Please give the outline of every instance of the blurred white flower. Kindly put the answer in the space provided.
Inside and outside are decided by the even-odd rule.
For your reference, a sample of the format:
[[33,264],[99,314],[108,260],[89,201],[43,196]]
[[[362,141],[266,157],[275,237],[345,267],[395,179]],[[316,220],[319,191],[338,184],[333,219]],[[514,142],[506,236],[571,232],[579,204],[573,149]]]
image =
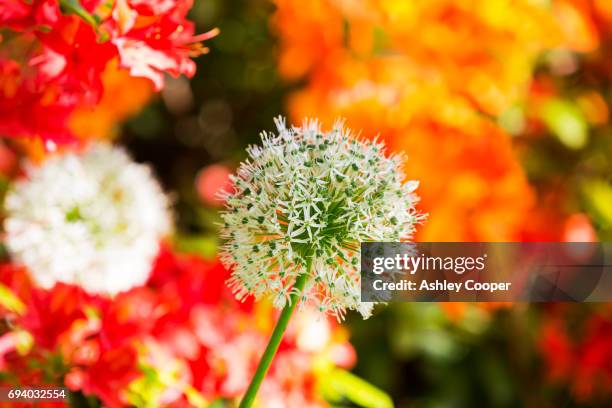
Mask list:
[[168,208],[169,202],[147,166],[135,163],[122,149],[103,144],[96,144],[82,152],[57,155],[51,157],[39,166],[27,164],[25,178],[14,184],[5,199],[6,218],[4,224],[6,235],[5,242],[12,257],[28,269],[35,282],[46,289],[58,282],[80,285],[88,293],[114,294],[144,283],[148,277],[162,237],[171,232],[171,216]]
[[299,350],[310,352],[320,352],[330,344],[332,333],[332,328],[328,319],[315,315],[319,313],[311,308],[303,308],[303,312],[293,318],[293,323],[295,327],[296,345]]
[[276,307],[283,308],[288,302],[298,275],[308,273],[309,279],[300,294],[300,302],[313,302],[320,311],[331,313],[342,319],[346,309],[358,310],[365,318],[371,313],[372,303],[360,303],[360,243],[367,241],[402,241],[410,239],[421,216],[414,207],[418,199],[414,192],[418,185],[417,181],[406,181],[402,169],[402,158],[397,155],[385,155],[383,144],[354,138],[338,121],[330,132],[323,132],[317,121],[305,121],[302,127],[287,129],[283,120],[277,119],[278,135],[262,133],[262,146],[253,146],[246,149],[251,159],[244,162],[233,179],[235,191],[226,196],[227,209],[223,214],[224,225],[221,235],[227,240],[222,255],[225,265],[234,270],[230,283],[239,299],[251,294],[258,298],[269,296]]

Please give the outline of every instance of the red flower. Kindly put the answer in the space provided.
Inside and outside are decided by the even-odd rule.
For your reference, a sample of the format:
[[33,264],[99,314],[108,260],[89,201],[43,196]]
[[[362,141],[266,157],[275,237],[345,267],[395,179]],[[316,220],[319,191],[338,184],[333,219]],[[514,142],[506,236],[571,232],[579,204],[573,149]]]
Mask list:
[[108,408],[121,407],[127,405],[122,393],[130,382],[142,375],[138,367],[138,356],[137,351],[133,346],[127,345],[122,347],[109,349],[101,354],[98,360],[81,371],[82,375],[81,383],[79,389],[83,391],[86,395],[94,395],[101,399]]
[[543,328],[540,343],[540,349],[546,352],[543,356],[548,367],[548,375],[551,381],[557,381],[566,377],[571,373],[572,365],[574,364],[573,357],[573,347],[560,321],[552,320]]
[[132,76],[149,78],[158,90],[162,88],[164,74],[193,76],[196,64],[190,59],[208,50],[199,43],[217,34],[215,30],[198,36],[194,35],[194,25],[185,18],[191,5],[191,0],[119,0],[112,3],[112,10],[98,0],[89,0],[70,5],[76,14],[62,14],[59,0],[0,0],[0,28],[7,28],[6,34],[0,37],[0,68],[4,74],[0,83],[0,134],[13,137],[37,137],[55,142],[64,143],[73,138],[66,119],[79,106],[95,106],[104,91],[101,76],[110,60],[118,59],[120,67],[128,70]]
[[33,27],[47,25],[52,25],[59,20],[61,14],[58,0],[34,0],[27,2],[20,0],[0,0],[0,25],[6,26],[14,30],[25,30],[29,27]]
[[581,401],[594,400],[598,398],[609,399],[612,388],[612,314],[612,309],[604,307],[604,310],[591,316],[584,324],[583,330],[576,336],[571,336],[565,321],[558,316],[547,322],[543,330],[540,344],[540,348],[548,370],[548,377],[551,382],[558,384],[567,383],[575,397]]
[[[76,16],[67,16],[61,18],[52,31],[47,33],[39,33],[38,37],[44,46],[45,58],[39,66],[39,75],[43,78],[53,82],[62,88],[62,93],[58,96],[65,99],[67,104],[76,105],[80,103],[92,104],[98,101],[103,91],[102,86],[101,75],[107,64],[115,54],[115,48],[108,42],[100,42],[92,27]],[[38,64],[38,60],[32,59],[29,64],[34,65]]]
[[162,89],[164,81],[163,77],[164,73],[168,73],[176,77],[182,74],[190,77],[194,75],[196,67],[194,62],[190,58],[209,51],[199,43],[216,35],[216,30],[194,37],[194,26],[192,22],[186,20],[185,16],[191,5],[191,0],[164,1],[120,0],[116,3],[113,13],[113,20],[109,20],[109,27],[114,33],[113,42],[116,46],[119,54],[121,66],[129,69],[133,76],[146,77],[154,83],[157,90]]
[[609,315],[607,319],[602,316],[594,316],[587,324],[584,337],[578,347],[576,355],[577,362],[576,367],[574,385],[574,391],[578,398],[585,400],[599,393],[606,394],[609,398],[612,388],[612,321]]
[[24,68],[16,60],[4,59],[0,55],[0,135],[7,135],[19,137],[36,136],[44,140],[52,140],[56,142],[63,143],[70,141],[72,137],[67,128],[68,119],[74,107],[72,103],[67,104],[58,98],[59,88],[55,85],[37,84],[40,78],[26,78]]
[[[133,404],[132,397],[153,398],[149,403],[160,406],[188,406],[187,389],[198,392],[210,401],[218,397],[234,398],[244,393],[269,336],[276,313],[269,305],[237,302],[224,284],[230,273],[216,260],[207,261],[194,256],[178,255],[163,246],[146,286],[122,293],[111,299],[87,295],[77,287],[58,285],[47,292],[32,286],[24,271],[9,264],[0,265],[0,281],[12,290],[26,306],[24,314],[3,312],[14,327],[29,331],[33,336],[35,344],[28,356],[18,356],[8,343],[5,355],[8,371],[16,373],[22,383],[42,385],[50,382],[63,383],[72,390],[99,397],[104,406],[115,407]],[[354,355],[344,332],[331,321],[316,319],[306,310],[299,312],[290,325],[271,370],[262,387],[260,401],[261,405],[318,407],[324,404],[316,392],[314,362],[325,358],[333,365],[350,366],[354,361]],[[165,379],[159,394],[152,394],[147,381],[151,381],[151,375],[143,376],[143,367]]]

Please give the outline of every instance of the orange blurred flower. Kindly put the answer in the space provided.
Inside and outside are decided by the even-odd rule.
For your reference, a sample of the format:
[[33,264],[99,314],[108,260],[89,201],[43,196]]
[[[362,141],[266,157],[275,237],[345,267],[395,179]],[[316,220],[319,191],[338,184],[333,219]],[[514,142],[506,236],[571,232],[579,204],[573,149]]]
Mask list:
[[[498,119],[515,107],[525,104],[527,110],[539,112],[555,93],[554,89],[534,99],[533,73],[538,58],[551,50],[592,51],[598,47],[609,9],[597,1],[557,0],[545,5],[530,1],[482,0],[443,0],[408,2],[393,0],[314,0],[306,5],[295,0],[275,0],[277,8],[273,24],[280,38],[279,71],[288,80],[306,80],[304,85],[288,97],[288,109],[294,122],[306,116],[315,116],[329,122],[339,116],[369,137],[379,134],[391,148],[408,153],[407,173],[421,181],[422,206],[431,216],[416,238],[427,241],[511,241],[539,239],[560,240],[562,228],[550,229],[548,210],[542,208],[517,159],[510,138],[498,124]],[[579,101],[594,124],[607,120],[607,108],[598,93],[583,94]],[[561,224],[566,215],[556,212],[553,223]],[[529,115],[527,126],[534,126]]]
[[[528,1],[481,0],[477,1],[465,0],[456,1],[444,0],[413,2],[394,1],[316,0],[306,5],[294,0],[275,0],[278,9],[274,22],[281,39],[281,49],[278,68],[287,79],[294,79],[307,75],[315,77],[323,71],[340,71],[347,60],[364,61],[380,58],[384,60],[400,58],[406,60],[411,67],[403,75],[420,77],[417,84],[437,82],[489,114],[499,113],[522,95],[531,75],[531,68],[535,59],[541,51],[559,44],[564,40],[559,26],[548,8],[538,6]],[[360,80],[362,73],[355,69],[353,77]]]
[[492,241],[519,240],[527,211],[534,205],[533,193],[513,153],[510,139],[487,115],[499,115],[525,95],[535,57],[543,50],[561,42],[561,33],[549,11],[522,1],[511,5],[504,1],[443,1],[408,3],[399,1],[365,2],[322,0],[309,3],[308,13],[304,11],[302,3],[291,0],[279,0],[275,23],[282,42],[278,68],[287,79],[307,76],[307,85],[290,96],[288,106],[294,121],[306,116],[316,116],[330,122],[337,116],[346,117],[352,127],[360,129],[368,136],[380,135],[392,149],[407,151],[407,173],[421,181],[422,207],[431,215],[417,237],[421,240],[470,241],[487,240]]
[[139,112],[153,96],[153,84],[147,78],[133,77],[127,70],[119,68],[117,61],[113,60],[107,66],[102,74],[102,80],[104,92],[99,102],[95,106],[81,105],[70,115],[69,126],[72,132],[81,139],[104,139],[115,138],[122,122]]

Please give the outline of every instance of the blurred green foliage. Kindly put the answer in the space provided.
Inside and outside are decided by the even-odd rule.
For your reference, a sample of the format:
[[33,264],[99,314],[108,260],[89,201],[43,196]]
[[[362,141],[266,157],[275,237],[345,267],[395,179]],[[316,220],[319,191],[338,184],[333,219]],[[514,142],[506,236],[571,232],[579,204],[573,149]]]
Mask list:
[[[567,407],[582,406],[605,407],[606,403],[579,404],[563,389],[554,389],[546,382],[538,352],[535,348],[545,305],[518,304],[510,308],[488,311],[478,305],[465,305],[462,315],[452,318],[439,304],[395,303],[380,309],[378,314],[366,321],[354,316],[350,320],[352,339],[359,357],[355,373],[390,393],[397,407],[442,407],[446,408],[473,407]],[[575,308],[574,312],[586,316],[591,309],[587,307]]]

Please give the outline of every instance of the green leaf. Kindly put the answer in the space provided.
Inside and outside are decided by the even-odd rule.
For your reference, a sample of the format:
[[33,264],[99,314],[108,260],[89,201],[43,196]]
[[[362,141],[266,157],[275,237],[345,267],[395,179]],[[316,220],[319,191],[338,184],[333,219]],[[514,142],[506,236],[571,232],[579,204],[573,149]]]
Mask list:
[[383,391],[362,379],[345,370],[339,369],[334,369],[328,374],[326,379],[322,382],[323,394],[333,402],[338,402],[343,398],[347,399],[361,407],[368,408],[393,408],[394,406],[390,397]]
[[32,335],[28,332],[24,330],[19,330],[14,332],[17,337],[16,340],[16,348],[17,352],[21,355],[25,355],[29,353],[34,344],[34,339]]
[[591,211],[592,211],[597,219],[607,227],[612,225],[612,187],[609,183],[602,180],[592,180],[584,183],[583,188],[584,194]]
[[216,407],[221,408],[223,407],[222,403],[218,401],[214,402],[211,404],[203,397],[201,393],[191,386],[187,386],[184,391],[185,395],[192,406],[196,408],[204,408],[208,407],[208,408],[216,406]]
[[0,283],[0,304],[5,308],[10,311],[20,314],[24,313],[26,308],[23,302],[6,286]]
[[214,236],[204,235],[193,235],[189,236],[177,236],[175,239],[176,248],[181,252],[197,254],[207,258],[214,258],[218,249],[218,242]]
[[525,128],[526,124],[525,112],[521,106],[516,105],[507,109],[499,116],[498,121],[499,125],[511,135],[517,135],[523,132]]
[[232,406],[228,400],[222,399],[220,398],[215,400],[210,403],[207,408],[229,408]]
[[553,99],[545,105],[542,111],[542,119],[548,127],[566,147],[576,150],[585,146],[588,139],[588,127],[582,111],[573,103],[567,100]]

